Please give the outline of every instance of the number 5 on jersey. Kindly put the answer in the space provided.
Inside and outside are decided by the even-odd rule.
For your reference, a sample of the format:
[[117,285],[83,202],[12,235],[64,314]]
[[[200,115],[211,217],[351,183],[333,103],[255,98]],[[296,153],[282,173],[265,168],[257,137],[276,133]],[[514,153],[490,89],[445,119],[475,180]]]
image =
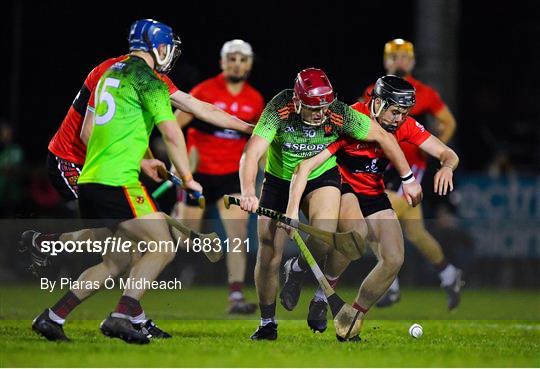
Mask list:
[[[107,87],[118,88],[120,81],[119,79],[111,78],[106,78],[103,82],[101,87],[101,80],[96,89],[96,113],[95,124],[99,125],[103,125],[107,123],[112,119],[114,115],[116,110],[116,106],[113,95],[107,91]],[[106,109],[102,104],[106,103]]]

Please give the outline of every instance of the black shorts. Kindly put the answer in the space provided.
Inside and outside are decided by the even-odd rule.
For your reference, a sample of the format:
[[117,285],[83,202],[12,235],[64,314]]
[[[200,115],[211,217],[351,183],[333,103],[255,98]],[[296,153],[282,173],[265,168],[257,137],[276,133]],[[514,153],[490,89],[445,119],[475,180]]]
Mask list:
[[386,193],[378,194],[380,195],[365,195],[357,193],[354,190],[348,183],[342,183],[342,194],[348,193],[352,193],[357,197],[362,213],[365,218],[380,211],[388,209],[392,209],[391,203]]
[[[286,212],[287,204],[288,206],[290,181],[279,178],[268,173],[265,174],[260,201],[260,206],[277,211],[282,213]],[[338,168],[334,167],[316,178],[308,181],[301,200],[311,192],[319,188],[330,186],[341,189],[341,177]]]
[[79,184],[79,205],[80,213],[86,225],[91,228],[100,227],[106,227],[114,229],[117,224],[127,220],[143,216],[158,211],[156,206],[146,189],[141,183],[128,186],[109,186],[101,184],[89,183]]
[[77,183],[82,170],[82,166],[55,156],[52,152],[48,152],[47,159],[47,169],[50,181],[53,186],[65,201],[77,200],[79,196],[79,189]]
[[[203,188],[203,193],[208,204],[217,202],[219,200],[226,194],[237,194],[241,192],[239,174],[237,172],[229,174],[221,175],[216,175],[197,173],[193,173],[194,180],[200,183]],[[198,207],[198,200],[193,199],[182,190],[181,198],[186,205]]]

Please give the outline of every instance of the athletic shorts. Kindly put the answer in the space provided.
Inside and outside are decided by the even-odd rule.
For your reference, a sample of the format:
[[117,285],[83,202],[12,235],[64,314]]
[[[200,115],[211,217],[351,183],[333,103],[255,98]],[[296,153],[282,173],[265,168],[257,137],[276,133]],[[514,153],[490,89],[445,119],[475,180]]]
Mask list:
[[[285,212],[288,204],[289,196],[290,181],[279,178],[268,173],[265,174],[260,201],[260,206],[283,213]],[[341,177],[338,168],[336,167],[328,170],[318,177],[308,181],[301,200],[311,192],[319,188],[330,186],[341,189]]]
[[158,211],[155,204],[143,185],[139,183],[127,186],[109,186],[101,184],[89,183],[79,184],[79,206],[81,217],[87,224],[92,223],[92,228],[96,227],[102,227],[115,228],[116,225],[124,221],[143,216]]
[[79,196],[78,194],[79,190],[77,183],[82,169],[82,166],[55,156],[52,152],[48,152],[47,159],[47,169],[50,181],[53,186],[65,201],[77,200]]
[[365,218],[380,211],[388,209],[392,209],[391,203],[386,193],[384,193],[377,195],[365,195],[357,193],[354,190],[348,183],[342,183],[342,194],[351,193],[357,197],[362,213]]
[[[239,175],[238,172],[222,175],[216,175],[197,173],[193,173],[194,180],[200,183],[203,188],[203,193],[208,204],[217,202],[219,200],[226,194],[232,194],[241,192]],[[181,196],[179,201],[183,200],[186,205],[198,207],[198,200],[192,198],[185,193],[185,191],[181,190]]]

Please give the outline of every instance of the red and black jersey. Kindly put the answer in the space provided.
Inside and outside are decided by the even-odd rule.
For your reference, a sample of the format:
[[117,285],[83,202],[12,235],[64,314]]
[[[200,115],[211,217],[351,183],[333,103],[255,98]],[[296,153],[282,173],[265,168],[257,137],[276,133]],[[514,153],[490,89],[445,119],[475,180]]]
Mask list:
[[[433,116],[445,107],[444,103],[436,90],[409,75],[404,78],[413,85],[416,91],[416,103],[409,115],[417,119],[424,114],[428,114]],[[421,150],[419,150],[417,146],[405,142],[401,147],[410,166],[414,167],[424,171],[427,165],[426,157]],[[374,85],[374,83],[364,90],[363,99],[364,102],[369,102]]]
[[[80,138],[83,120],[86,112],[87,106],[94,107],[94,91],[99,80],[103,73],[111,66],[117,62],[121,61],[127,57],[127,54],[122,56],[108,59],[97,66],[90,72],[86,78],[82,87],[73,102],[58,130],[50,141],[48,148],[51,153],[60,158],[78,165],[84,165],[86,154],[86,146]],[[179,90],[167,76],[156,73],[168,86],[170,95]]]
[[[187,139],[188,150],[196,146],[199,156],[198,173],[220,175],[233,173],[239,171],[239,162],[248,136],[235,130],[221,128],[195,118],[188,130]],[[193,88],[190,94],[200,100],[213,104],[228,113],[244,121],[255,124],[259,118],[264,107],[264,100],[261,94],[245,81],[240,93],[236,95],[231,94],[227,89],[225,78],[222,73],[215,77],[202,82]]]
[[[342,137],[337,141],[327,147],[332,154],[336,154],[339,167],[343,182],[348,183],[353,189],[357,193],[371,196],[383,193],[385,188],[383,178],[383,174],[389,162],[385,156],[383,151],[377,143],[371,142],[358,141],[347,137]],[[417,148],[431,135],[422,125],[409,116],[394,134],[401,148],[405,143],[413,145]],[[369,107],[367,103],[355,103],[352,108],[366,115],[369,115]]]

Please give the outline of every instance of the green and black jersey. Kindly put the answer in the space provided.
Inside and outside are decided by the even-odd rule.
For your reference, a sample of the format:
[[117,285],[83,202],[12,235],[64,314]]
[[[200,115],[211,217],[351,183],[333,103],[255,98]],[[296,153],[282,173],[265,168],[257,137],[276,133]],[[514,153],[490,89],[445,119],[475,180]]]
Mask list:
[[[346,135],[359,140],[365,140],[369,131],[370,121],[369,117],[356,111],[343,102],[336,100],[330,105],[328,112],[329,116],[325,123],[319,126],[310,126],[303,123],[299,114],[295,112],[293,101],[293,90],[289,89],[279,93],[267,104],[254,130],[254,134],[267,140],[271,143],[268,153],[265,171],[277,177],[290,181],[297,165],[303,160],[321,152],[330,144],[337,140],[340,135]],[[333,156],[310,174],[309,180],[316,178],[328,170],[336,166],[336,158]]]
[[138,183],[140,163],[148,146],[149,137],[155,125],[165,121],[175,121],[170,102],[168,87],[154,72],[143,59],[135,56],[130,56],[126,59],[115,63],[101,76],[96,88],[94,127],[88,143],[86,160],[81,174],[78,183],[97,183],[112,186],[119,186]]

